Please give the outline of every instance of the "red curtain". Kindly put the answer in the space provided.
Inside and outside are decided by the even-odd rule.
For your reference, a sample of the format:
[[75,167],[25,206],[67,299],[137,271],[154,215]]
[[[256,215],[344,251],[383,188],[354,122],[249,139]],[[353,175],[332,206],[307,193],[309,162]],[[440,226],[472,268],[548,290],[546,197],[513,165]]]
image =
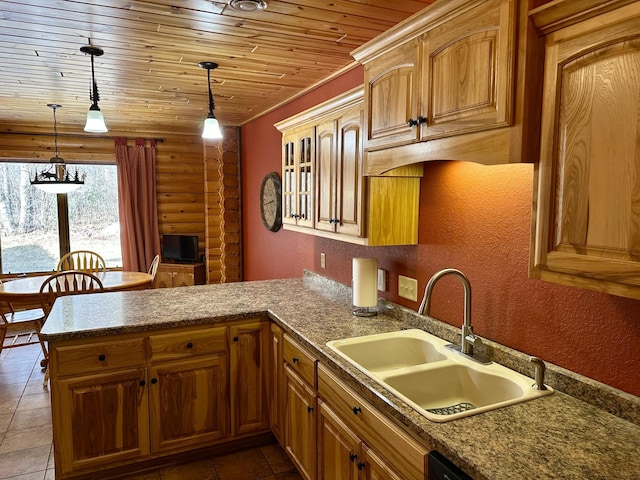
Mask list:
[[123,266],[124,271],[147,271],[155,255],[160,254],[160,246],[157,211],[156,188],[156,172],[155,167],[156,159],[155,140],[150,140],[150,147],[145,147],[145,140],[140,138],[136,139],[135,146],[127,146],[127,139],[119,137],[114,140],[118,182],[120,230]]

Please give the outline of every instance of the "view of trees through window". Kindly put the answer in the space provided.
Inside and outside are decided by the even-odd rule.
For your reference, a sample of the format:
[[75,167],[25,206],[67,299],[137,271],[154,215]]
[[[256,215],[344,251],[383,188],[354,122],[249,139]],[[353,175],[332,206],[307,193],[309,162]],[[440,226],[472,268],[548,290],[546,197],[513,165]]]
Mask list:
[[[60,257],[59,224],[57,196],[43,191],[29,184],[37,167],[42,170],[43,164],[0,162],[0,246],[2,273],[47,272],[54,270]],[[86,173],[85,185],[68,194],[68,217],[71,250],[92,250],[103,256],[108,267],[122,266],[119,230],[116,165],[73,165],[70,169],[78,168],[81,173]],[[67,215],[63,210],[59,215]]]

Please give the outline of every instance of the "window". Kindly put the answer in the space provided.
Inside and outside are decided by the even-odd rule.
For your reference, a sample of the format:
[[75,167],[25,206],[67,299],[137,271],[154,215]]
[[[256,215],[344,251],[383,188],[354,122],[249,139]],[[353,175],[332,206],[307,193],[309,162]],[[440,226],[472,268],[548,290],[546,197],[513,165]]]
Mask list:
[[[37,167],[42,168],[41,164],[9,162],[0,162],[0,273],[46,272],[54,270],[61,255],[60,246],[65,244],[65,237],[70,239],[68,250],[92,250],[104,257],[108,268],[122,266],[119,229],[116,165],[76,165],[81,172],[86,173],[85,185],[67,195],[66,203],[63,196],[46,193],[29,184]],[[68,225],[68,237],[64,227]]]

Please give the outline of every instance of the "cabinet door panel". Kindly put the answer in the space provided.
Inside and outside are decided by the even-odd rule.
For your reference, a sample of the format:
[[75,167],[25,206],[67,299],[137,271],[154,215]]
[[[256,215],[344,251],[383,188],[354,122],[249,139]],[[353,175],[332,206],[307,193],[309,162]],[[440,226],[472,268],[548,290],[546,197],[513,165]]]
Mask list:
[[515,33],[517,2],[506,0],[493,0],[458,16],[425,34],[423,52],[423,101],[422,114],[426,116],[427,122],[421,126],[421,139],[425,140],[508,125],[512,117],[513,73],[515,54]]
[[54,413],[54,424],[61,444],[56,444],[56,468],[64,472],[107,465],[120,461],[149,455],[148,425],[148,391],[144,384],[146,376],[144,367],[107,374],[102,374],[59,380],[58,385],[59,405],[56,411],[65,412],[64,419]]
[[194,359],[165,363],[150,368],[151,390],[152,448],[154,452],[193,445],[200,445],[226,437],[227,429],[226,403],[227,399],[227,364],[226,355],[222,354]]
[[400,476],[373,451],[365,445],[363,445],[362,452],[363,462],[365,466],[364,480],[402,480],[402,477]]
[[358,480],[358,463],[363,461],[360,457],[360,440],[336,415],[324,402],[318,399],[318,407],[319,411],[318,418],[318,480]]
[[[603,16],[596,22],[585,22],[583,35],[575,36],[575,27],[557,32],[547,41],[543,112],[541,160],[537,173],[537,205],[534,268],[534,276],[545,279],[640,299],[640,194],[640,128],[637,121],[640,116],[640,34],[640,8],[628,6],[629,15],[611,13]],[[607,26],[607,19],[627,18],[624,22],[616,21]]]
[[318,125],[316,129],[316,189],[317,193],[316,200],[316,209],[315,228],[320,230],[335,231],[335,220],[337,216],[335,206],[335,201],[337,190],[337,152],[336,123],[334,120]]
[[364,188],[361,129],[362,119],[362,110],[359,108],[352,112],[346,112],[339,121],[338,130],[338,170],[336,194],[336,217],[339,221],[336,226],[336,232],[359,237],[364,235],[363,213],[364,209]]

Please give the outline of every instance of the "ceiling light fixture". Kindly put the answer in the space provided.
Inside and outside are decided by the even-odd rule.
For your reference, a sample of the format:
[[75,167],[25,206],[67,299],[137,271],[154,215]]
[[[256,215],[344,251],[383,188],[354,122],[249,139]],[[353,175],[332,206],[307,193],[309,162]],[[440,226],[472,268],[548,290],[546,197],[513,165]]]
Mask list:
[[211,88],[210,71],[218,67],[218,63],[204,61],[199,63],[200,67],[207,70],[209,104],[208,114],[204,122],[203,129],[202,138],[209,139],[219,139],[223,138],[219,123],[215,116],[214,111],[215,107]]
[[51,165],[46,169],[36,173],[30,184],[48,193],[54,193],[59,194],[68,193],[75,190],[84,184],[84,174],[81,179],[77,169],[73,175],[67,170],[64,159],[60,157],[58,149],[56,110],[62,105],[54,104],[46,104],[53,110],[54,128],[54,155],[50,160]]
[[80,51],[91,56],[91,73],[92,83],[90,91],[90,98],[92,104],[87,114],[86,123],[84,129],[86,132],[103,133],[108,131],[104,119],[104,117],[98,105],[99,97],[97,84],[95,80],[94,63],[94,57],[103,55],[105,53],[101,48],[90,45],[81,47]]
[[240,11],[252,11],[263,10],[267,8],[267,2],[264,0],[230,0],[229,5],[232,9]]

